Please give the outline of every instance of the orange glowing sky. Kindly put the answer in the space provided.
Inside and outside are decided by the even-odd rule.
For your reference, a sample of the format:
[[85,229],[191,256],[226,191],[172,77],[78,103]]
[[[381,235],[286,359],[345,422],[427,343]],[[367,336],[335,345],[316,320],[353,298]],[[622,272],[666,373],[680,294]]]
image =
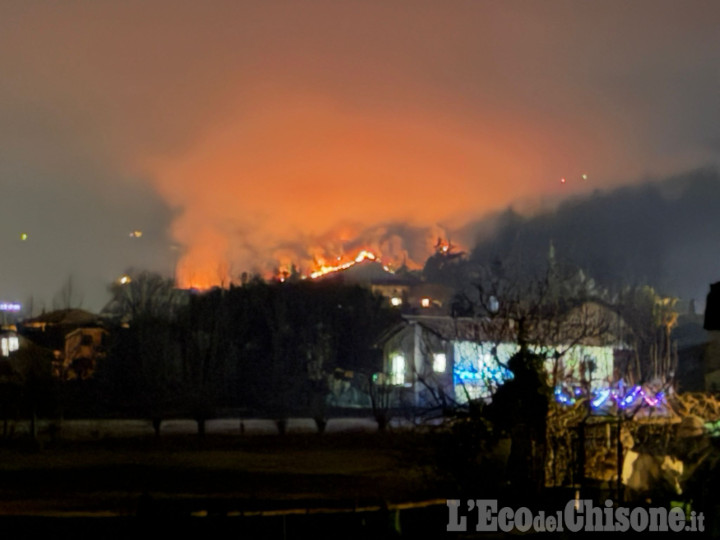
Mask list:
[[[232,280],[242,271],[266,271],[291,261],[306,267],[319,257],[354,256],[350,251],[371,247],[395,262],[422,262],[439,236],[510,204],[548,205],[570,193],[585,192],[716,162],[720,137],[717,103],[720,8],[714,2],[612,1],[599,3],[492,1],[428,2],[346,1],[273,2],[128,0],[123,2],[7,3],[0,7],[0,115],[0,139],[6,151],[0,172],[8,180],[15,203],[5,202],[2,225],[10,231],[29,226],[46,242],[41,254],[20,253],[7,238],[5,248],[37,263],[53,248],[63,275],[94,264],[98,283],[120,273],[128,264],[166,270],[177,262],[180,282],[205,285]],[[117,244],[110,250],[102,239],[139,226],[146,228],[144,248]],[[85,231],[88,219],[94,224],[81,243],[72,231]],[[31,278],[21,278],[15,289],[28,290]],[[86,255],[95,248],[106,264]],[[24,276],[21,263],[7,272]],[[170,242],[182,249],[167,253]]]

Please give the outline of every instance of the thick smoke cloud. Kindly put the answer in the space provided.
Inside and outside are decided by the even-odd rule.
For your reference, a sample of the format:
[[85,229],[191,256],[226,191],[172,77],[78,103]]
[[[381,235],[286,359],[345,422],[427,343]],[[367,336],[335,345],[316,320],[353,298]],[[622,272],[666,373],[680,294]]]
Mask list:
[[[348,255],[356,247],[375,244],[397,263],[423,260],[418,245],[433,245],[437,236],[516,201],[542,208],[570,195],[690,169],[717,161],[720,123],[717,101],[720,9],[715,2],[451,2],[274,2],[129,0],[124,2],[8,2],[0,7],[0,175],[3,185],[0,249],[8,258],[0,273],[0,296],[22,300],[31,293],[47,299],[71,273],[86,287],[86,305],[97,308],[105,301],[104,285],[131,265],[170,272],[175,263],[181,283],[207,285],[235,279],[241,271],[265,271],[290,262],[305,266],[315,259]],[[23,229],[32,230],[33,250],[17,241]],[[128,244],[127,231],[143,227],[143,241]]]

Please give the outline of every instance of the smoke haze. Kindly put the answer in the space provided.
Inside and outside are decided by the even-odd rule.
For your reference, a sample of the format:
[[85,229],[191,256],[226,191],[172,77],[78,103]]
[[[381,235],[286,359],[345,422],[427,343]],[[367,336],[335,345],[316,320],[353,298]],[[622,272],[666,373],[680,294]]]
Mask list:
[[[24,302],[31,294],[45,306],[71,274],[84,292],[84,306],[98,310],[106,298],[105,285],[132,266],[176,274],[181,284],[204,286],[227,282],[243,271],[267,272],[293,262],[302,268],[370,247],[394,264],[421,265],[440,235],[446,237],[484,214],[519,204],[538,210],[556,206],[563,199],[717,163],[719,149],[720,8],[716,2],[451,2],[245,2],[217,0],[209,2],[130,1],[120,2],[5,2],[0,8],[0,231],[0,297]],[[129,231],[143,230],[142,238],[129,238]],[[684,246],[687,258],[694,257],[694,247]]]

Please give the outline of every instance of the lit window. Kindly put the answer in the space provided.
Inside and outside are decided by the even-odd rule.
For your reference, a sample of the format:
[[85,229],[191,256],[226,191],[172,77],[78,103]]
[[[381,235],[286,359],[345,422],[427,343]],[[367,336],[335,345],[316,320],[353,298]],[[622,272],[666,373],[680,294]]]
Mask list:
[[396,307],[401,305],[402,303],[402,299],[399,297],[392,297],[390,301],[392,305]]
[[430,298],[422,298],[421,301],[421,306],[424,308],[429,308],[431,303]]
[[394,385],[403,385],[405,381],[405,358],[401,355],[396,355],[391,358],[391,383]]
[[441,373],[445,372],[446,368],[446,355],[443,353],[435,353],[433,356],[433,368],[434,372]]
[[8,343],[8,347],[10,353],[19,349],[19,342],[18,337],[14,336],[13,336],[9,338]]
[[0,341],[1,346],[2,350],[2,355],[6,357],[9,356],[9,352],[8,339],[3,337]]

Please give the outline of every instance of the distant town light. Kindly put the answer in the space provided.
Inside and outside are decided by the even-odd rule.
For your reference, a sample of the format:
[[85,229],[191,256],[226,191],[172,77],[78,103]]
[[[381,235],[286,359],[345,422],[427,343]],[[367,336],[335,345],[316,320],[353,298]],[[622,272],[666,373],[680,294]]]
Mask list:
[[426,298],[426,297],[421,299],[421,306],[424,308],[429,308],[431,303],[431,302],[430,298]]
[[21,233],[20,236],[21,241],[26,241],[28,238],[28,234],[26,233]]
[[2,311],[19,312],[22,308],[22,307],[20,303],[7,302],[3,302],[1,303],[0,304],[0,311]]
[[0,341],[1,348],[2,352],[2,356],[7,357],[9,356],[9,353],[15,351],[19,349],[19,341],[17,336],[11,336],[9,337],[3,337]]
[[134,231],[130,232],[129,237],[134,238],[138,238],[142,237],[143,233],[141,230],[132,230]]
[[402,299],[399,297],[393,297],[390,299],[391,305],[396,307],[401,305],[402,303]]
[[132,281],[130,277],[126,274],[123,274],[123,275],[119,277],[118,282],[119,284],[123,285],[128,284]]

